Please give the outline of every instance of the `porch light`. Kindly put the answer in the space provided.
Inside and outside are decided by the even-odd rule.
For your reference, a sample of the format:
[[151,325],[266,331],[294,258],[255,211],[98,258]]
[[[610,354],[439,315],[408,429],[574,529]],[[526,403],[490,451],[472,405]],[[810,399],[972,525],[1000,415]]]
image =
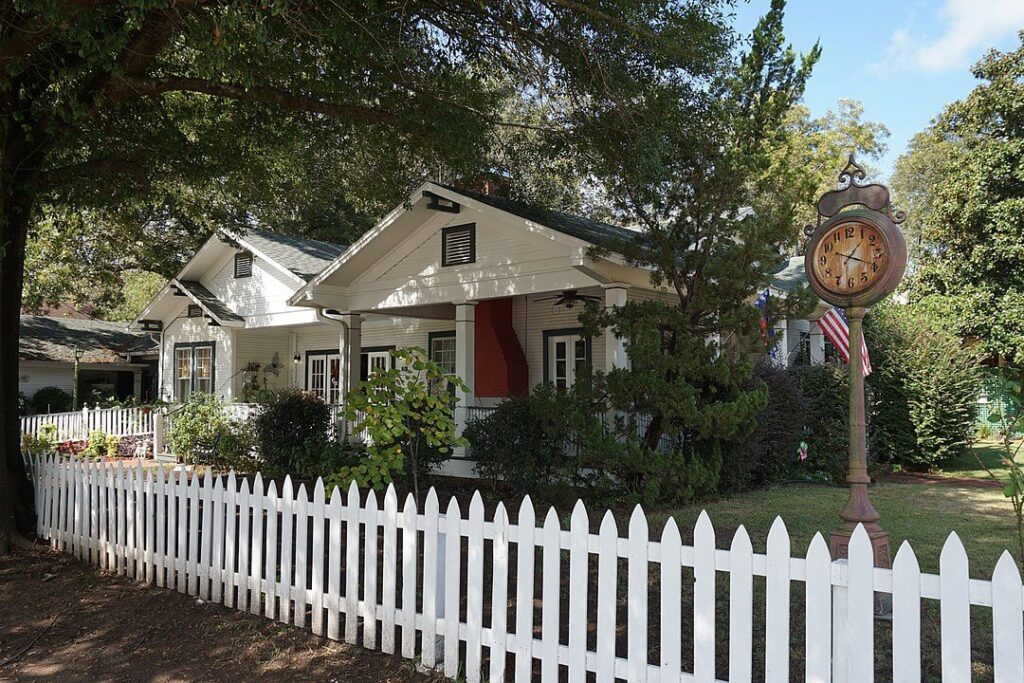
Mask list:
[[292,360],[294,364],[298,364],[299,363],[301,359],[300,355],[297,351],[293,356]]

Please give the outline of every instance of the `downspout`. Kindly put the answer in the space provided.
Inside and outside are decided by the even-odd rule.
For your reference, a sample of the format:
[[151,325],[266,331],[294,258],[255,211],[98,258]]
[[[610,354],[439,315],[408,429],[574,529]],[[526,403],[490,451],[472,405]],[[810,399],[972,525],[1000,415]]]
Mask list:
[[[339,312],[335,309],[326,309],[319,307],[315,307],[317,321],[330,325],[332,324],[340,326],[344,339],[346,351],[349,344],[349,336],[350,332],[348,323],[336,316],[340,316]],[[342,366],[339,378],[340,387],[342,396],[347,396],[351,388],[348,379],[350,374],[347,365],[348,359],[342,355],[341,360]]]

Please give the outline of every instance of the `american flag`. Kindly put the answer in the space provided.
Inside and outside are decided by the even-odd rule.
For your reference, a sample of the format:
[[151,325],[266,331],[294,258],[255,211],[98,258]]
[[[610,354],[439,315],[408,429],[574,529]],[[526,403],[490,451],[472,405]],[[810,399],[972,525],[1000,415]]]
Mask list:
[[[834,306],[818,320],[818,325],[846,363],[850,363],[849,344],[849,329],[844,310]],[[861,340],[862,369],[864,377],[869,375],[872,371],[869,355],[862,333]]]

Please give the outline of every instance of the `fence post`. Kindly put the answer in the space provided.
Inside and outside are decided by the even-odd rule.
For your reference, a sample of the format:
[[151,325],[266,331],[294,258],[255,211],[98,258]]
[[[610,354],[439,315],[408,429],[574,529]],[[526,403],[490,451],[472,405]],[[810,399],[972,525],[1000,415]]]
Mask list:
[[89,419],[89,410],[87,405],[83,405],[82,409],[81,430],[79,438],[82,440],[87,440],[90,432],[88,421]]
[[[847,627],[848,601],[848,588],[846,583],[848,575],[848,559],[839,559],[832,562],[833,571],[832,576],[833,585],[832,592],[833,601],[832,618],[832,679],[834,683],[846,683],[848,679],[848,652],[847,645],[848,631]],[[842,583],[836,584],[836,574],[842,577]]]
[[153,455],[154,459],[158,458],[163,452],[164,440],[164,427],[163,414],[162,410],[157,409],[152,412],[153,426]]

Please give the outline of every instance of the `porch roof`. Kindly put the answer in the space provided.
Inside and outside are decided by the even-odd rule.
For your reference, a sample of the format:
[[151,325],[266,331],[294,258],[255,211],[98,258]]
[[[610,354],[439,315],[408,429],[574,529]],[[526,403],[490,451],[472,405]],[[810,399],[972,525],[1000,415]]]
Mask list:
[[219,322],[244,322],[243,318],[230,309],[202,284],[194,280],[175,280],[174,282],[180,286],[192,298]]
[[147,355],[156,353],[156,343],[149,335],[128,333],[125,323],[78,318],[68,318],[27,315],[22,315],[20,321],[19,357],[24,360],[63,362],[73,362],[76,347],[82,352],[81,363],[100,364],[124,363],[126,355]]

